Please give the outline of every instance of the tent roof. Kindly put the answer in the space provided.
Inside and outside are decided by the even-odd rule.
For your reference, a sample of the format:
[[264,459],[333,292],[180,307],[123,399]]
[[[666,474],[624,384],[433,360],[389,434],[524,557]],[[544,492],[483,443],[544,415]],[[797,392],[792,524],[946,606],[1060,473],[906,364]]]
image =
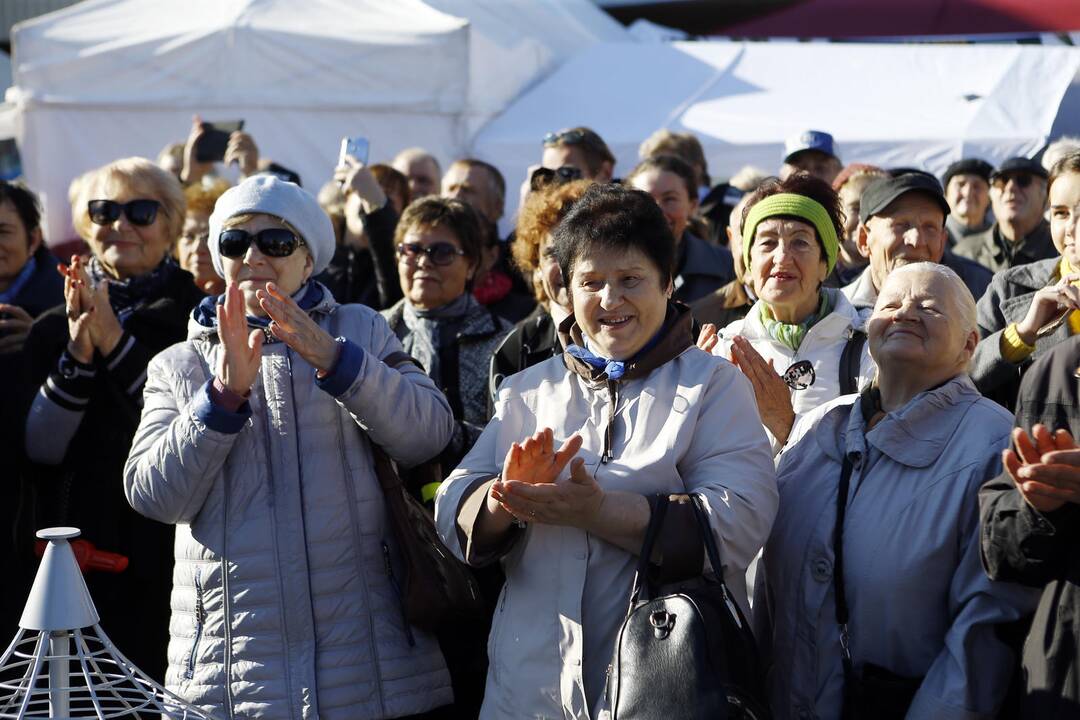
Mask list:
[[275,0],[191,0],[181,3],[140,0],[89,0],[16,26],[13,35],[15,51],[15,83],[27,101],[100,106],[214,106],[255,105],[265,107],[302,108],[316,101],[320,107],[363,107],[452,113],[462,111],[467,83],[467,21],[440,13],[418,0],[304,0],[303,5]]
[[951,161],[972,154],[993,160],[1039,150],[1050,131],[1063,96],[1080,67],[1080,49],[1028,46],[863,45],[859,44],[690,42],[665,45],[598,45],[580,54],[521,98],[474,139],[475,154],[502,167],[515,187],[526,167],[538,161],[544,132],[580,124],[595,128],[607,141],[618,159],[616,174],[625,174],[637,160],[638,144],[659,127],[692,131],[702,140],[712,176],[727,177],[748,163],[773,171],[779,166],[785,137],[811,127],[834,133],[845,161],[867,161],[888,166],[917,165],[938,173]]
[[1080,4],[1073,0],[872,0],[802,0],[787,7],[741,22],[710,28],[707,33],[745,37],[766,36],[852,38],[1013,33],[1066,32],[1080,30]]

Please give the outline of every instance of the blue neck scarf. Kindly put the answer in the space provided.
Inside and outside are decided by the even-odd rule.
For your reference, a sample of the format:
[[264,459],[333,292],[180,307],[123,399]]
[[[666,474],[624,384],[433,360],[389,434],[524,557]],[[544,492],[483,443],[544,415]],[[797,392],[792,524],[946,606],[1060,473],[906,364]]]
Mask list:
[[654,335],[633,357],[625,361],[620,361],[606,358],[596,355],[588,349],[586,340],[586,348],[572,343],[566,347],[566,352],[595,368],[604,372],[609,380],[616,381],[620,380],[632,364],[658,344],[668,328],[671,318],[670,313],[661,328]]

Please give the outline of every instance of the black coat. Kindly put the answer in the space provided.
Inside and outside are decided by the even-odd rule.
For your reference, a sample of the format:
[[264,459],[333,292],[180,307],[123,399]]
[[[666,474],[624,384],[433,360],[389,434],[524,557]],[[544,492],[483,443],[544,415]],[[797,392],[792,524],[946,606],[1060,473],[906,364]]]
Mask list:
[[397,273],[396,258],[393,243],[398,217],[392,206],[388,203],[383,207],[367,216],[365,227],[369,242],[369,248],[355,248],[345,245],[338,245],[328,267],[315,278],[329,289],[334,298],[341,304],[360,303],[379,310],[393,306],[403,295]]
[[562,353],[563,349],[558,337],[557,328],[552,317],[543,307],[538,305],[530,315],[516,324],[511,332],[505,337],[492,356],[489,374],[488,418],[492,417],[494,412],[494,400],[499,386],[505,378]]
[[[1080,505],[1069,503],[1051,513],[1040,513],[1025,502],[1007,472],[983,486],[980,492],[983,561],[989,576],[996,580],[1012,581],[1044,589],[1023,650],[1024,694],[1021,717],[1047,719],[1080,717],[1080,539]],[[1018,395],[1017,426],[1029,431],[1035,423],[1042,423],[1053,429],[1066,428],[1074,438],[1080,438],[1080,382],[1074,374],[1080,364],[1080,337],[1071,337],[1043,355],[1026,373]]]
[[[118,574],[91,572],[85,576],[105,630],[125,655],[158,680],[163,676],[168,635],[169,595],[171,589],[174,528],[140,516],[128,505],[123,488],[123,469],[140,416],[145,369],[155,354],[186,338],[189,314],[203,296],[189,273],[176,268],[158,297],[132,312],[125,325],[125,334],[135,338],[129,349],[110,371],[104,357],[94,357],[97,373],[88,392],[89,404],[61,464],[53,467],[25,461],[23,473],[34,490],[33,526],[39,528],[60,525],[80,527],[83,537],[101,549],[122,554],[131,560],[127,570]],[[38,390],[55,371],[68,341],[66,310],[63,304],[43,313],[33,325],[24,349],[25,364],[20,405],[24,418]]]
[[689,304],[706,296],[722,287],[735,278],[734,266],[731,252],[725,247],[714,245],[686,231],[678,248],[679,255],[673,299]]

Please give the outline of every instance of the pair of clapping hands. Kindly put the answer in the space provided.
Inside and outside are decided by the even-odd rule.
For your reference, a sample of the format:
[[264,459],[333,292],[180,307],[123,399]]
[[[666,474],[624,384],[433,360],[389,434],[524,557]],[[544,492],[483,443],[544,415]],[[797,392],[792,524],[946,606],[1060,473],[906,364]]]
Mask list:
[[[504,511],[521,522],[534,522],[585,528],[599,512],[605,494],[585,466],[585,460],[576,456],[582,445],[582,438],[576,434],[563,443],[558,451],[554,450],[553,431],[546,427],[521,443],[514,443],[505,458],[501,477],[493,485],[488,496],[488,510],[493,513]],[[569,462],[570,474],[568,480],[557,479]]]
[[1003,451],[1003,464],[1025,500],[1036,510],[1043,513],[1052,512],[1061,508],[1067,503],[1080,503],[1080,448],[1066,429],[1062,429],[1052,432],[1044,425],[1038,424],[1033,427],[1030,435],[1021,428],[1013,429],[1014,448]]
[[[223,349],[218,358],[217,377],[227,389],[239,395],[247,395],[255,381],[261,364],[261,352],[264,336],[263,330],[248,328],[243,294],[236,284],[229,284],[226,290],[224,303],[217,305],[218,335]],[[273,283],[267,283],[266,288],[257,290],[256,297],[260,306],[270,319],[269,332],[294,350],[322,376],[329,374],[336,364],[339,350],[336,340],[322,328],[289,296]]]

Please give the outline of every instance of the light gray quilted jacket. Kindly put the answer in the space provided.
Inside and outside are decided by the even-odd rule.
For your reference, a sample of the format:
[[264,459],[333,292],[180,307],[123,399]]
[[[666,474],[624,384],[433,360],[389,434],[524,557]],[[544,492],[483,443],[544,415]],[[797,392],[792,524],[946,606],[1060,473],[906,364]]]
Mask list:
[[264,345],[260,374],[249,399],[250,412],[230,413],[210,402],[209,387],[219,348],[215,330],[192,321],[188,341],[163,351],[149,364],[142,417],[124,473],[125,492],[134,509],[149,517],[176,525],[174,581],[166,685],[178,695],[225,718],[349,719],[384,718],[417,713],[452,702],[449,675],[435,639],[405,625],[394,583],[401,577],[367,437],[407,466],[437,454],[449,439],[453,422],[448,403],[423,372],[408,364],[396,370],[380,360],[401,351],[400,344],[378,312],[359,305],[338,306],[328,292],[310,314],[334,336],[348,338],[333,375],[316,383],[314,369],[281,342]]

